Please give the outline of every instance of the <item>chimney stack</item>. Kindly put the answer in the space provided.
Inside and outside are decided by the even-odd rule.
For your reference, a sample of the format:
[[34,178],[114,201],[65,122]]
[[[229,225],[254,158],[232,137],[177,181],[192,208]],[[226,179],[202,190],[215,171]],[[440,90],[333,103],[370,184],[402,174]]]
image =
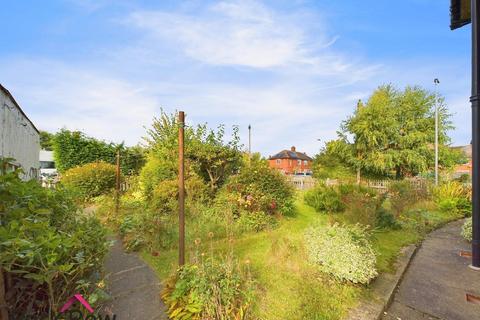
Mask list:
[[296,152],[296,150],[295,146],[292,146],[291,149],[292,152]]

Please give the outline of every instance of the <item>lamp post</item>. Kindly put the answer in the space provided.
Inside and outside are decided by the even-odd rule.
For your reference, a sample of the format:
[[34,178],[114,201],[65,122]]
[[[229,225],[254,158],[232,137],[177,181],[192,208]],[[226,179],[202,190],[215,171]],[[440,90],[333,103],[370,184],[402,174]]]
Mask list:
[[249,123],[248,130],[249,130],[248,145],[249,158],[251,158],[251,126]]

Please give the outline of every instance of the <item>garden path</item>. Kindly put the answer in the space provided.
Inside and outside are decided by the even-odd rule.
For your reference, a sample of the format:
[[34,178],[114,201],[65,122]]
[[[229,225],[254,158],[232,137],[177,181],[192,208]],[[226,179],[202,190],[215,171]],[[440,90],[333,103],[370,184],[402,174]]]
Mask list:
[[480,271],[474,271],[468,267],[472,259],[459,256],[460,250],[471,251],[470,245],[459,235],[464,220],[460,220],[449,224],[429,234],[414,257],[397,290],[389,308],[383,316],[383,320],[417,320],[421,319],[464,320],[480,319],[480,305],[466,301],[466,293],[480,296]]
[[117,320],[163,320],[168,318],[165,312],[166,309],[160,297],[162,286],[159,280],[153,271],[137,254],[124,252],[122,242],[118,239],[113,239],[114,243],[110,250],[105,263],[105,269],[107,273],[107,284],[109,288],[112,299],[103,309],[105,314],[115,314]]

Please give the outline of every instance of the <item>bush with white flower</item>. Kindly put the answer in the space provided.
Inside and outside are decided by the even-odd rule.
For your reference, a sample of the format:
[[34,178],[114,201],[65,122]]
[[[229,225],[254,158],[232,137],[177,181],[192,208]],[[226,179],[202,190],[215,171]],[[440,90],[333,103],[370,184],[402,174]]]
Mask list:
[[305,235],[306,245],[310,262],[319,265],[322,271],[331,275],[337,279],[343,281],[349,281],[354,283],[367,284],[377,276],[376,263],[376,256],[368,238],[365,228],[359,225],[345,225],[333,224],[335,225],[324,227],[313,227],[307,230]]

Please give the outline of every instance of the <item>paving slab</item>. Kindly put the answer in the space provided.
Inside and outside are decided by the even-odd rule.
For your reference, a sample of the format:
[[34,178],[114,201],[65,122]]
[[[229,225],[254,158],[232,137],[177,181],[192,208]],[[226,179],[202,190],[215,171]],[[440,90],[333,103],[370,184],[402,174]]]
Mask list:
[[413,320],[420,319],[467,320],[480,319],[480,305],[467,302],[465,295],[468,293],[480,296],[480,272],[469,269],[470,258],[461,257],[458,253],[462,250],[471,251],[470,245],[461,237],[460,232],[463,220],[447,224],[442,228],[433,232],[428,235],[417,252],[403,278],[393,298],[393,302],[382,318],[388,320],[394,319]]
[[168,319],[165,311],[166,307],[161,300],[160,295],[162,287],[161,282],[147,264],[135,253],[128,253],[124,251],[121,241],[117,239],[112,239],[114,243],[108,255],[105,263],[106,277],[107,285],[112,298],[103,308],[105,314],[116,314],[116,320],[164,320]]

